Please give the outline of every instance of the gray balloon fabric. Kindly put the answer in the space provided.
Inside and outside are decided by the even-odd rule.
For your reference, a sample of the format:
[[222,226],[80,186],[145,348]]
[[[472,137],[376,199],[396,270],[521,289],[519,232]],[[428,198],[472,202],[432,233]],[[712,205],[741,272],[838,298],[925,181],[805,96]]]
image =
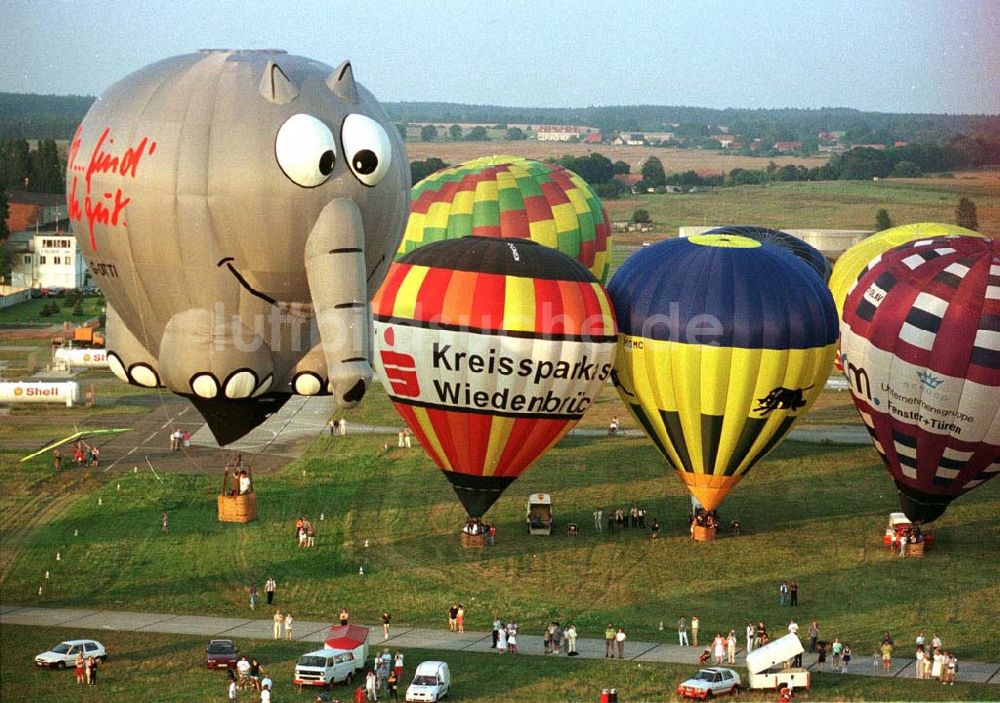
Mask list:
[[260,422],[290,394],[332,394],[348,408],[358,403],[371,381],[369,299],[380,286],[402,235],[409,208],[410,170],[401,137],[370,92],[356,83],[348,61],[336,68],[278,51],[210,51],[173,57],[148,66],[112,85],[92,106],[71,143],[67,172],[67,198],[73,227],[95,281],[109,299],[108,345],[111,367],[121,379],[140,386],[161,387],[194,399],[221,444],[232,441]]

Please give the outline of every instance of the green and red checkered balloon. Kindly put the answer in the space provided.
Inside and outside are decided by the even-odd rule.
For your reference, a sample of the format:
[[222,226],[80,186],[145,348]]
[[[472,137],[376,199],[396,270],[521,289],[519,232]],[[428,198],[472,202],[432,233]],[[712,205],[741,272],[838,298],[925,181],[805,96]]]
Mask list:
[[603,283],[607,278],[611,249],[610,225],[607,213],[595,192],[580,176],[560,166],[514,156],[491,156],[473,160],[439,171],[416,184],[412,190],[411,212],[404,237],[397,252],[397,258],[428,243],[472,235],[479,236],[528,239],[559,250],[584,265]]

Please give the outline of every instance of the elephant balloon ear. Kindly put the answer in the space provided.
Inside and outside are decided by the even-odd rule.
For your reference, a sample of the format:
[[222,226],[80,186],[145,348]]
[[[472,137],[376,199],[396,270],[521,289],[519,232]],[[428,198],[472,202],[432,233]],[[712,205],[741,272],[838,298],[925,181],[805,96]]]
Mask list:
[[333,93],[348,102],[358,102],[358,93],[351,64],[349,60],[345,60],[330,74],[326,81],[327,85]]
[[269,60],[265,67],[259,87],[260,94],[268,101],[281,105],[291,102],[298,96],[299,92],[296,87],[277,64]]

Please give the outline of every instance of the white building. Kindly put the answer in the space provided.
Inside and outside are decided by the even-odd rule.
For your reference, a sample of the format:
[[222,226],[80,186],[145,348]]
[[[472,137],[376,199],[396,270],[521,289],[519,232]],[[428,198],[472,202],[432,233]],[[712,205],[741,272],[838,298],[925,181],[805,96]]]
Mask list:
[[582,131],[581,127],[570,125],[539,125],[536,131],[538,141],[556,141],[567,142],[575,138],[579,139]]
[[89,273],[87,269],[76,238],[70,233],[58,227],[49,231],[29,232],[24,231],[11,234],[11,240],[14,251],[12,265],[11,283],[13,287],[34,288],[81,288],[89,284]]

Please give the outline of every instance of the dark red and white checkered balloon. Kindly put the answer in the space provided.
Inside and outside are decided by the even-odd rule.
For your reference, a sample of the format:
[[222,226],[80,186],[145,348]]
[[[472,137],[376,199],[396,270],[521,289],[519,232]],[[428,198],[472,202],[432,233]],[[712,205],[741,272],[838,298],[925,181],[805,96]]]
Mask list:
[[873,262],[846,299],[841,326],[841,348],[844,368],[858,410],[899,491],[901,508],[913,522],[929,522],[940,516],[951,501],[1000,473],[1000,241],[967,237],[942,237],[915,241],[890,250]]

